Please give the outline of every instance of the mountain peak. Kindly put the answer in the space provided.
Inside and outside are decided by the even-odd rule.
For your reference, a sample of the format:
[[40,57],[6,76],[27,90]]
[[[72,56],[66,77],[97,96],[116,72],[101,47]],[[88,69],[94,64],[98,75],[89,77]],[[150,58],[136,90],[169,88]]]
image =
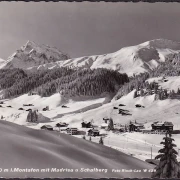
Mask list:
[[32,49],[39,46],[39,44],[38,46],[35,42],[28,40],[25,45],[23,45],[21,49],[24,51]]
[[52,63],[58,61],[63,61],[69,59],[69,56],[65,53],[62,52],[56,48],[48,46],[49,45],[40,45],[32,41],[30,41],[28,40],[25,45],[24,45],[18,50],[14,53],[8,58],[7,63],[4,67],[7,68],[19,68],[26,69],[30,67],[35,66],[42,65],[48,63]]

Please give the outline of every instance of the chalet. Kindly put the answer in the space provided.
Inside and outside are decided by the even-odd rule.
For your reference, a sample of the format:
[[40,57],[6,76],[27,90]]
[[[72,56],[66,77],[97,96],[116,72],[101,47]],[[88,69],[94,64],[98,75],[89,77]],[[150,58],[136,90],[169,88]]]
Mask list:
[[99,130],[95,129],[90,129],[88,132],[88,136],[99,136],[100,134]]
[[118,107],[113,107],[113,109],[118,109]]
[[18,110],[25,110],[23,108],[19,108]]
[[121,109],[119,109],[119,114],[122,114],[123,116],[126,115],[133,115],[129,113],[129,110]]
[[136,104],[135,107],[137,108],[141,108],[139,107],[145,108],[145,107],[139,104]]
[[69,108],[65,105],[60,106],[63,108]]
[[35,106],[32,104],[23,104],[23,106]]
[[25,111],[32,111],[32,109],[28,109]]
[[44,125],[40,128],[43,130],[46,130],[53,131],[53,127],[49,125]]
[[103,118],[103,120],[106,124],[108,120],[109,122],[109,118]]
[[67,123],[59,122],[61,123],[57,123],[56,126],[57,127],[67,127],[69,125]]
[[144,125],[139,123],[130,123],[129,126],[129,130],[130,132],[135,131],[142,131],[140,130],[144,129]]
[[8,106],[6,107],[12,108],[12,106]]
[[49,110],[49,106],[47,106],[41,110],[45,111],[48,111]]
[[34,95],[38,95],[38,92],[34,91],[30,92],[29,91],[28,96]]
[[164,131],[162,130],[167,131],[172,131],[173,130],[173,126],[175,126],[171,123],[173,122],[163,122],[165,123],[161,122],[155,122],[150,126],[152,126],[152,130],[155,131]]
[[102,123],[104,124],[101,124],[100,128],[101,126],[101,129],[105,129],[108,128],[108,124],[106,123]]
[[126,106],[123,104],[119,104],[119,106]]
[[84,128],[91,128],[92,126],[91,122],[86,123],[84,122],[81,123],[83,129]]
[[77,135],[78,133],[78,129],[76,128],[67,128],[66,130],[67,134],[73,135]]
[[2,102],[1,100],[0,104],[4,104],[3,100]]

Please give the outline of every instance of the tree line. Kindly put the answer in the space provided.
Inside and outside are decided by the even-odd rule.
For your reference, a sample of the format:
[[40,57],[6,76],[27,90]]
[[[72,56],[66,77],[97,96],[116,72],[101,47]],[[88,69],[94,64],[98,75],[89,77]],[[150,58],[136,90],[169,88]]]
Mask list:
[[115,93],[124,83],[129,81],[127,74],[122,74],[116,71],[112,70],[102,69],[104,68],[96,69],[75,69],[68,67],[59,67],[61,68],[56,68],[48,70],[38,70],[34,72],[22,70],[23,69],[4,69],[0,70],[0,89],[5,91],[4,98],[9,98],[18,96],[32,91],[36,91],[40,96],[45,97],[50,96],[55,93],[60,92],[69,96],[94,96],[99,95],[105,92],[111,93]]

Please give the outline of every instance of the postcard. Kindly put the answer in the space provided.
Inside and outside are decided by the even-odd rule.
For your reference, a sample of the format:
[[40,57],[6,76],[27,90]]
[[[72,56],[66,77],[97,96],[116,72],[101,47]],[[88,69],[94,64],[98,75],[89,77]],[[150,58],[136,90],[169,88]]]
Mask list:
[[90,2],[86,1],[80,2],[26,2],[21,1],[17,2],[0,2],[0,141],[0,176],[6,178],[126,178],[180,178],[180,119],[180,35],[180,3],[175,3],[119,2]]

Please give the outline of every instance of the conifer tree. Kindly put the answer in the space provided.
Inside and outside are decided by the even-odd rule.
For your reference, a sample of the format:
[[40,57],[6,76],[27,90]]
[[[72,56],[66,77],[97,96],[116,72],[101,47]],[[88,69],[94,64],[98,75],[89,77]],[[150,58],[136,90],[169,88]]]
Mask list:
[[178,87],[177,94],[180,95],[180,89]]
[[171,133],[166,133],[166,135],[163,139],[164,141],[160,143],[164,146],[161,150],[160,148],[159,153],[161,153],[154,158],[156,159],[160,159],[160,161],[156,168],[155,167],[156,171],[152,174],[152,178],[178,178],[179,174],[179,164],[177,160],[177,151],[173,148],[177,146],[173,143],[174,139],[172,137]]
[[32,117],[31,122],[37,122],[38,121],[38,117],[35,109],[32,113]]
[[133,98],[136,98],[137,96],[137,91],[135,90]]
[[114,124],[112,118],[109,119],[108,130],[113,130],[114,128]]
[[100,137],[99,144],[103,144],[102,145],[104,144],[102,137]]
[[83,139],[86,140],[85,136],[83,136]]
[[31,109],[28,113],[26,122],[27,121],[28,122],[32,122],[32,110]]

